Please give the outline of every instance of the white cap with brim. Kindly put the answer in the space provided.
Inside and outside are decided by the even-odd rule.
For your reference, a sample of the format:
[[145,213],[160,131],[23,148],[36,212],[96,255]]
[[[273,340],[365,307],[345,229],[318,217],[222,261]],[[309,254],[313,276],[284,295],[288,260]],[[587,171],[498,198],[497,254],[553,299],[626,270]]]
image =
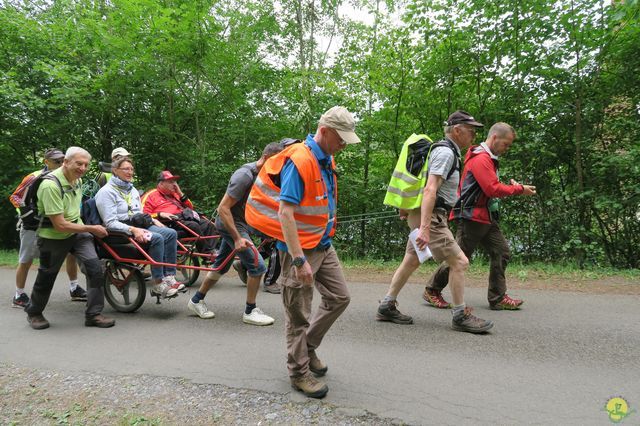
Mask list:
[[112,159],[116,157],[130,157],[131,155],[126,149],[122,147],[117,147],[119,148],[116,148],[112,151],[111,156]]
[[339,106],[335,106],[324,113],[319,120],[319,125],[335,129],[342,139],[349,144],[353,144],[362,142],[355,132],[355,122],[351,113],[346,108]]

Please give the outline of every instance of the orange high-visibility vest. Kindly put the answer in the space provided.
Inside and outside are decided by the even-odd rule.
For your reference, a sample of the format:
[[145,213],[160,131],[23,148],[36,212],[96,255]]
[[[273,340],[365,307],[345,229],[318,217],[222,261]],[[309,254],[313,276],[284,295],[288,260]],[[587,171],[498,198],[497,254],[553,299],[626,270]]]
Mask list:
[[[301,245],[303,249],[311,249],[316,247],[320,242],[326,230],[329,219],[329,213],[328,190],[323,178],[318,161],[308,146],[303,143],[295,143],[267,160],[261,169],[251,190],[245,209],[245,219],[250,226],[267,235],[284,242],[284,237],[278,213],[280,202],[280,189],[279,185],[280,173],[288,159],[292,160],[298,171],[304,183],[304,193],[299,205],[295,209],[294,216]],[[334,195],[337,206],[337,177],[335,173],[335,163],[332,158],[332,170],[334,174]],[[336,226],[334,213],[333,218],[334,222],[329,237],[334,235]]]

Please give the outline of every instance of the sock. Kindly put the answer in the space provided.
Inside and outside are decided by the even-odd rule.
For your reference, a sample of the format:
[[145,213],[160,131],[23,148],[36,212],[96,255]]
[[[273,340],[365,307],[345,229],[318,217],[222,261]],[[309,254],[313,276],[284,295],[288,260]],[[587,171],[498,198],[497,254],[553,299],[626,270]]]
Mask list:
[[194,295],[191,300],[195,304],[199,303],[199,302],[205,298],[206,294],[201,293],[200,291],[196,291]]
[[75,280],[71,280],[69,283],[70,292],[71,291],[75,291],[78,285],[78,281],[77,279]]
[[460,305],[454,305],[452,309],[452,314],[454,318],[458,318],[463,315],[464,315],[464,311],[466,307],[466,304],[464,303]]
[[16,297],[18,297],[22,294],[25,293],[24,288],[20,288],[16,287]]
[[386,295],[382,301],[381,304],[388,304],[388,302],[397,300],[396,299],[396,296]]
[[255,307],[256,309],[256,305],[255,303],[251,304],[250,303],[246,303],[245,314],[249,315],[250,314]]

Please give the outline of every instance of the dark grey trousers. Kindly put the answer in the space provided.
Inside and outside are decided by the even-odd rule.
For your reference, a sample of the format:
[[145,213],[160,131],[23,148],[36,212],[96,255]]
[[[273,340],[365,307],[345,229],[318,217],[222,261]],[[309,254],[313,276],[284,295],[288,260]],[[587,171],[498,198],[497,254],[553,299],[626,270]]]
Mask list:
[[[505,295],[507,290],[505,272],[510,256],[509,246],[497,223],[484,224],[464,219],[459,221],[456,236],[456,241],[469,260],[479,245],[483,248],[490,258],[490,270],[488,282],[488,300],[491,305],[500,302]],[[427,285],[427,289],[442,291],[448,284],[449,267],[443,264],[434,272]]]
[[85,313],[86,317],[92,317],[101,313],[104,307],[104,275],[101,263],[97,256],[92,235],[88,233],[79,233],[62,240],[39,238],[37,243],[40,251],[40,264],[31,295],[31,299],[25,310],[29,316],[42,314],[48,302],[55,280],[68,253],[72,253],[84,266],[84,272],[87,277],[87,305]]

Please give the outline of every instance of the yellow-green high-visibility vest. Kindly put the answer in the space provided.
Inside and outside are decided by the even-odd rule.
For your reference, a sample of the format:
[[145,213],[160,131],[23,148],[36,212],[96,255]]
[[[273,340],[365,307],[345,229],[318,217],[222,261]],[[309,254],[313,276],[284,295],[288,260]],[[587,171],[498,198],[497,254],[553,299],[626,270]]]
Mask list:
[[417,176],[410,173],[407,169],[407,162],[409,147],[413,144],[422,140],[427,140],[430,144],[432,141],[427,135],[421,134],[412,134],[404,143],[395,168],[392,174],[384,200],[384,204],[400,209],[410,210],[420,207],[422,202],[423,190],[427,180],[427,175],[428,161],[424,161],[424,165]]

